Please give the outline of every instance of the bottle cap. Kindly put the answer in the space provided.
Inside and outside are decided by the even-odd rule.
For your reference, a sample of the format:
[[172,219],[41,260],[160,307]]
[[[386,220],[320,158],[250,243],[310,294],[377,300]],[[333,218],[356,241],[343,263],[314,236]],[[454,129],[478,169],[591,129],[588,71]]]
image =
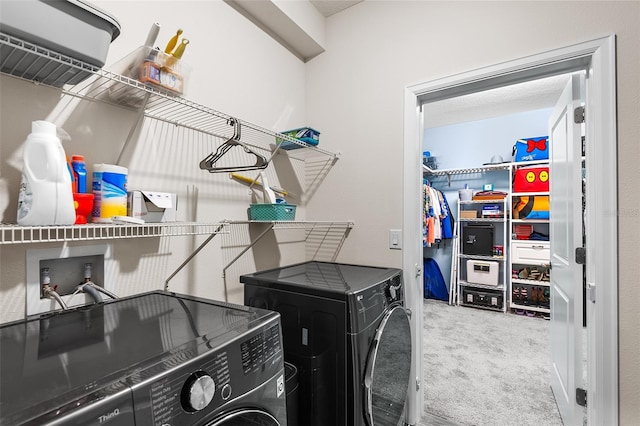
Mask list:
[[57,135],[56,129],[56,125],[50,122],[39,120],[41,121],[32,121],[32,133],[40,133],[49,134],[55,136]]
[[77,161],[84,162],[84,156],[82,155],[72,155],[72,161]]

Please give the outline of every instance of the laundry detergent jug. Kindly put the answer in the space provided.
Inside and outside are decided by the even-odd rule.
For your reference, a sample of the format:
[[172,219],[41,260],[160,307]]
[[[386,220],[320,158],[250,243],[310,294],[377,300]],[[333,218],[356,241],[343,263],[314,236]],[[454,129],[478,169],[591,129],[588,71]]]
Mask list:
[[57,137],[55,124],[45,121],[33,121],[32,126],[32,131],[28,136],[24,144],[22,180],[20,188],[18,202],[17,221],[19,225],[73,225],[76,217],[72,192],[71,175],[68,167],[65,153],[59,138]]

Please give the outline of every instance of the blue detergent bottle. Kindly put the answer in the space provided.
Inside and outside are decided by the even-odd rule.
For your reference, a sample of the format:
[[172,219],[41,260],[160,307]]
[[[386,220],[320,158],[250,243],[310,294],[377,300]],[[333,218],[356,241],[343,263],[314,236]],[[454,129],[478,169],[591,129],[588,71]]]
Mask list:
[[85,163],[83,155],[72,155],[72,165],[74,177],[74,192],[79,193],[87,193],[87,186],[86,175],[87,175]]

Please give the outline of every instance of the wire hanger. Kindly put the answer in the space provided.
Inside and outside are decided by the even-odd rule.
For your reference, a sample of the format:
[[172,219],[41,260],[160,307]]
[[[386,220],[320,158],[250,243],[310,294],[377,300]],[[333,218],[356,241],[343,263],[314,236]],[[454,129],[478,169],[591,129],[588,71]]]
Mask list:
[[[233,136],[224,143],[218,147],[216,151],[211,153],[201,161],[199,165],[200,169],[206,170],[212,173],[220,172],[239,171],[261,169],[268,167],[268,162],[266,158],[250,149],[249,147],[240,141],[241,135],[241,126],[239,121],[235,118],[232,117],[228,119],[228,124],[232,125],[234,129]],[[252,154],[256,157],[256,163],[251,165],[216,167],[213,165],[234,146],[241,146],[245,152]]]

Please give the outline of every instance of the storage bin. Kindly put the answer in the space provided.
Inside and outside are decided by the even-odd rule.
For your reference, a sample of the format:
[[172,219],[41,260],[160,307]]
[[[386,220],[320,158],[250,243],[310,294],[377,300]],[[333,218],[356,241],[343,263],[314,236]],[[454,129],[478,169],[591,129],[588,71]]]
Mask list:
[[249,212],[250,220],[265,221],[291,221],[295,220],[296,205],[287,204],[251,204]]
[[549,143],[548,136],[541,136],[539,137],[534,137],[521,139],[517,140],[513,148],[513,153],[512,153],[515,162],[530,161],[547,160],[549,157]]
[[513,219],[549,219],[549,196],[545,195],[537,195],[535,196],[517,196],[513,198],[513,216],[512,214]]
[[513,179],[513,192],[549,192],[549,166],[545,167],[523,167],[516,170]]
[[[22,0],[2,2],[2,12],[0,16],[0,32],[15,37],[24,41],[100,68],[104,65],[110,44],[120,33],[120,24],[113,16],[83,0],[66,0],[50,1]],[[70,64],[61,66],[58,62],[53,63],[34,53],[22,51],[3,44],[0,55],[3,59],[2,64],[2,72],[22,77],[30,80],[35,79],[45,84],[61,87],[65,84],[77,84],[91,75],[91,71],[84,71]]]
[[498,286],[499,264],[500,263],[491,261],[471,260],[467,260],[466,268],[467,272],[467,282],[471,283],[489,285],[494,286]]
[[[320,132],[312,128],[308,127],[302,127],[297,129],[287,130],[280,133],[285,135],[299,140],[309,145],[314,146],[318,145]],[[285,140],[284,143],[282,138],[276,138],[276,142],[278,143],[282,142],[281,148],[287,150],[292,150],[297,149],[304,148],[304,146]]]

